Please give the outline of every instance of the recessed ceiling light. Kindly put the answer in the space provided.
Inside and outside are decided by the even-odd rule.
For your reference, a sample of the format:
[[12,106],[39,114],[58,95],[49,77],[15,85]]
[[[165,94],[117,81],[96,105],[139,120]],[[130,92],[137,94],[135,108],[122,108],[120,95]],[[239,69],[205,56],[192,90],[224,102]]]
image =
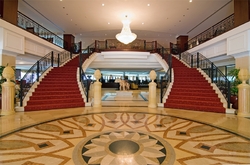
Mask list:
[[192,2],[192,0],[189,0],[189,2]]
[[150,6],[150,4],[147,4],[147,6]]
[[71,20],[72,22],[72,19]]
[[107,23],[110,24],[110,22]]
[[144,23],[141,24],[144,25]]
[[103,7],[105,4],[102,4]]
[[61,1],[63,0],[59,0]]

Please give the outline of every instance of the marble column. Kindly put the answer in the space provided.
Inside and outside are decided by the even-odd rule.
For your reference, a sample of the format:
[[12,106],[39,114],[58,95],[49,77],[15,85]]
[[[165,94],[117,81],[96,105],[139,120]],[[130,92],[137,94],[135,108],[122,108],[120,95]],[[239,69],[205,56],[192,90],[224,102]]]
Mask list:
[[149,84],[149,94],[148,99],[149,97],[148,103],[148,107],[151,108],[157,108],[156,92],[156,88],[157,84],[153,81],[156,79],[156,74],[154,70],[152,70],[149,75],[151,80],[152,80]]
[[238,85],[238,116],[246,117],[250,117],[250,85],[248,84],[246,84],[246,82],[249,78],[250,77],[249,73],[247,69],[240,69],[238,76],[239,78],[242,82],[242,84]]
[[102,97],[101,92],[101,88],[102,84],[103,83],[99,82],[100,77],[101,79],[101,74],[100,70],[96,70],[94,74],[95,79],[96,77],[96,82],[94,84],[94,98],[93,107],[100,107],[102,106],[101,101],[101,95]]
[[15,88],[15,84],[9,80],[12,79],[14,76],[14,70],[9,66],[7,66],[3,71],[2,76],[8,80],[2,84],[2,106],[1,115],[10,115],[15,113],[14,106]]

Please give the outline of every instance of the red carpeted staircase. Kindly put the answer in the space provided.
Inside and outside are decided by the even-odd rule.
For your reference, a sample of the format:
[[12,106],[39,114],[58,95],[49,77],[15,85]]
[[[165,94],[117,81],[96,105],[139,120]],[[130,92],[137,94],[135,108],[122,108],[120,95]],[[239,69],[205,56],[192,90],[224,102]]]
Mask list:
[[27,106],[24,107],[25,111],[45,110],[52,109],[70,108],[79,107],[84,107],[85,105],[82,96],[78,87],[76,74],[79,60],[78,56],[67,63],[62,67],[56,67],[51,70],[42,80],[38,86],[32,94],[29,101],[27,102]]
[[225,113],[225,109],[220,101],[219,97],[218,99],[218,94],[216,94],[212,87],[196,68],[189,68],[177,59],[173,57],[172,60],[172,65],[174,72],[174,80],[172,88],[167,100],[165,104],[164,103],[164,107],[169,108],[183,109],[201,111],[224,113]]

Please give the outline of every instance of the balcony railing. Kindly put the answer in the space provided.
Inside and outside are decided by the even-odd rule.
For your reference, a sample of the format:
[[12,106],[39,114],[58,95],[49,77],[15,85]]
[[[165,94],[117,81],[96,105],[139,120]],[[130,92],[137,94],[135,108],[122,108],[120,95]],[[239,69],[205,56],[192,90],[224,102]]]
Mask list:
[[218,23],[214,25],[198,35],[188,41],[188,49],[190,49],[207,41],[228,31],[234,28],[234,14],[233,14],[228,17],[224,19]]
[[148,51],[152,53],[154,53],[165,54],[170,52],[170,50],[164,47],[157,43],[157,41],[148,42],[145,40],[136,39],[136,40],[129,44],[124,44],[120,42],[115,39],[108,39],[104,41],[100,41],[96,40],[95,43],[91,44],[87,49],[89,52],[89,53],[93,52],[108,51]]
[[18,12],[18,19],[17,25],[22,28],[50,42],[62,48],[63,48],[64,44],[64,40],[58,36],[41,25],[30,18],[26,16],[20,12]]

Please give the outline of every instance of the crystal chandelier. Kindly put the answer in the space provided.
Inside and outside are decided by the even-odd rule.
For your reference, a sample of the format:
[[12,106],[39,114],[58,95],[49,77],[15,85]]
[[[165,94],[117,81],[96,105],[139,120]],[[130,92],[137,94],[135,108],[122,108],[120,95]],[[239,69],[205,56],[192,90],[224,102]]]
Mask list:
[[130,25],[130,21],[126,19],[127,20],[123,20],[122,23],[123,23],[123,27],[122,29],[120,34],[119,32],[116,36],[116,39],[121,42],[125,44],[128,44],[132,42],[136,39],[137,35],[131,32]]

